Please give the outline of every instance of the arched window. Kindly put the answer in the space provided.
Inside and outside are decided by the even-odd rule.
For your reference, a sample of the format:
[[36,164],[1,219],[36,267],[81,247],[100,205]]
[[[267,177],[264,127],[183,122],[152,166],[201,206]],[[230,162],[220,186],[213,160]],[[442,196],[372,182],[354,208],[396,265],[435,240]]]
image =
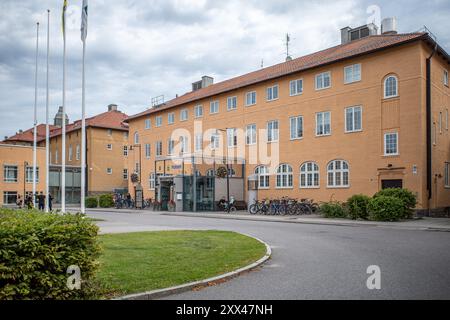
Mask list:
[[300,188],[318,188],[319,186],[319,166],[314,162],[308,162],[303,164],[300,168]]
[[335,187],[339,188],[344,187],[349,187],[349,166],[347,162],[342,160],[336,160],[329,163],[327,168],[328,176],[328,187]]
[[139,144],[139,136],[138,132],[135,132],[134,135],[134,144]]
[[255,173],[258,177],[258,188],[261,189],[265,189],[269,188],[270,184],[269,170],[268,167],[264,166],[260,166],[255,169]]
[[388,98],[397,97],[398,95],[398,81],[397,77],[391,75],[386,78],[384,82],[384,98]]
[[293,185],[293,171],[291,166],[287,164],[282,164],[277,168],[276,183],[276,187],[279,188],[291,188]]

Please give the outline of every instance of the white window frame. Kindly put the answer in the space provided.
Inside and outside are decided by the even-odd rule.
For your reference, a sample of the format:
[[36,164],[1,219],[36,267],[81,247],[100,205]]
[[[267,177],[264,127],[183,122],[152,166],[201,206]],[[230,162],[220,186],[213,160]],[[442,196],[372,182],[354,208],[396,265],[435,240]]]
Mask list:
[[[362,67],[360,63],[356,64],[355,64],[344,67],[344,84],[349,84],[353,83],[360,82],[362,78]],[[347,77],[347,71],[349,71],[350,69],[350,74],[351,78],[349,80]],[[354,69],[359,68],[359,71]]]
[[[26,166],[26,173],[25,175],[26,183],[33,183],[33,166]],[[39,167],[36,167],[36,183],[39,183]]]
[[227,111],[232,111],[237,109],[237,96],[227,97]]
[[188,119],[188,109],[184,109],[180,111],[180,121],[187,121]]
[[[277,167],[276,172],[276,189],[293,189],[293,170],[291,165],[287,164],[281,164]],[[284,180],[285,177],[285,182]]]
[[[290,125],[290,139],[291,141],[298,140],[302,140],[304,136],[304,123],[303,116],[292,116],[294,117],[290,117],[289,121]],[[298,135],[299,131],[298,129],[299,121],[300,119],[301,129],[301,134],[300,136]],[[294,136],[293,134],[295,131],[296,135]],[[294,128],[293,129],[293,124],[296,127]]]
[[[267,142],[270,143],[275,143],[279,141],[279,121],[277,120],[271,120],[267,122]],[[274,128],[274,124],[276,124],[276,129]]]
[[443,82],[445,86],[449,87],[449,77],[448,70],[444,69],[443,76]]
[[[333,188],[337,189],[342,188],[350,188],[350,167],[348,162],[344,160],[333,160],[327,164],[327,187],[329,188]],[[340,180],[340,184],[337,184],[336,182],[338,174],[339,174]],[[344,177],[346,173],[347,175],[347,184],[344,184]],[[332,174],[333,179],[333,183],[331,185],[330,182],[330,174]],[[336,168],[337,163],[340,163],[340,169]],[[333,169],[329,169],[331,165],[333,165]],[[345,169],[344,166],[348,166]]]
[[128,180],[128,169],[123,169],[123,180]]
[[80,160],[80,146],[78,143],[76,146],[76,159],[77,161]]
[[154,173],[150,173],[149,178],[149,189],[151,190],[155,190],[156,182],[156,174]]
[[270,87],[267,87],[266,90],[266,101],[268,101],[269,102],[278,100],[279,96],[279,87],[278,85],[274,85]]
[[172,113],[168,113],[168,125],[171,125],[175,123],[175,113],[171,112]]
[[73,159],[73,150],[72,145],[69,145],[68,156],[69,159],[67,160],[72,161]]
[[[362,127],[363,121],[363,110],[362,106],[351,106],[353,107],[349,107],[345,108],[344,112],[345,124],[345,133],[351,133],[362,132],[363,130],[363,125]],[[360,113],[360,121],[361,121],[359,129],[355,129],[355,123],[356,125],[355,116],[355,110],[358,109],[359,109]],[[347,123],[348,117],[348,112],[347,111],[351,110],[352,112],[352,124],[353,128],[351,129],[348,128],[348,121]]]
[[210,114],[218,114],[219,112],[219,101],[217,100],[213,101],[211,101],[210,104]]
[[162,116],[157,116],[155,119],[155,127],[161,127],[162,125]]
[[194,110],[195,118],[199,118],[203,117],[203,105],[198,105],[194,107]]
[[107,168],[106,171],[108,175],[112,175],[113,173],[113,169],[111,168]]
[[246,126],[246,145],[256,145],[257,143],[257,125],[255,124],[250,124]]
[[150,159],[151,155],[151,146],[148,142],[146,145],[145,143],[145,157],[148,159]]
[[[315,76],[315,90],[317,91],[324,90],[330,88],[331,88],[332,84],[331,71],[326,71],[328,72],[323,72]],[[327,86],[325,86],[325,76],[328,76],[329,80],[329,85]],[[320,84],[319,82],[320,79]]]
[[270,177],[269,168],[266,166],[259,166],[255,168],[255,175],[257,175],[258,179],[258,189],[261,190],[266,190],[270,189]]
[[139,144],[139,134],[140,133],[136,132],[134,134],[134,143],[135,145]]
[[[19,192],[13,191],[3,191],[3,204],[10,205],[15,205],[17,201],[18,193]],[[6,200],[10,197],[14,197],[15,199],[11,202],[10,202]]]
[[200,133],[195,135],[195,145],[194,147],[195,151],[202,151],[203,149],[203,135]]
[[[289,88],[290,86],[290,95],[291,97],[296,96],[303,94],[303,78],[299,79],[298,79],[290,81]],[[295,88],[295,90],[292,89]],[[300,84],[302,85],[299,85]]]
[[174,153],[175,141],[171,139],[169,139],[168,142],[167,150],[167,154],[170,156],[174,155]]
[[108,151],[112,151],[113,147],[113,145],[111,144],[107,144],[107,149]]
[[180,152],[183,154],[189,153],[190,152],[189,147],[189,138],[186,136],[180,136],[179,143],[180,141]]
[[162,141],[156,141],[155,143],[156,147],[155,148],[155,152],[156,156],[162,156],[163,152],[163,148]]
[[237,147],[238,143],[237,130],[236,128],[227,128],[227,132],[226,130],[227,136],[227,144],[228,148],[233,148]]
[[[332,124],[331,111],[323,111],[325,112],[320,112],[316,113],[316,126],[315,131],[316,137],[320,137],[329,136],[332,134]],[[327,123],[325,121],[326,116],[324,115],[329,114],[329,132],[326,132],[326,127]],[[323,133],[319,133],[319,130],[320,126],[323,127]],[[322,115],[322,119],[321,123],[319,123],[319,115]]]
[[[319,189],[320,187],[320,173],[319,166],[316,162],[312,161],[310,161],[302,164],[300,167],[299,188],[302,189]],[[311,169],[308,168],[311,166]],[[317,180],[316,178],[317,175]]]
[[108,129],[107,131],[107,135],[110,136],[112,136],[112,132],[113,133],[112,129]]
[[145,130],[147,130],[151,129],[151,119],[145,119]]
[[[399,136],[398,132],[388,132],[384,134],[384,140],[383,138],[384,144],[384,156],[388,157],[391,156],[398,156],[399,154]],[[396,139],[396,152],[394,153],[388,153],[387,147],[387,138],[388,136],[392,136],[395,135]]]
[[[3,177],[4,177],[3,181],[7,183],[17,183],[19,178],[19,169],[17,165],[9,165],[5,164],[3,167]],[[15,171],[15,178],[9,178],[7,172],[9,172],[9,170]]]
[[220,136],[218,132],[216,132],[212,134],[210,138],[210,144],[211,150],[216,150],[220,148]]
[[[257,95],[256,91],[250,91],[245,94],[245,106],[247,107],[251,106],[256,105],[257,101]],[[250,98],[250,104],[249,101],[249,96]]]
[[124,145],[123,148],[123,155],[127,157],[129,152],[128,150],[128,146],[126,145]]
[[[384,99],[388,99],[395,98],[399,96],[399,82],[397,76],[393,75],[389,75],[384,79],[383,84],[383,95]],[[392,78],[393,79],[395,79],[395,83],[396,87],[395,94],[393,94],[387,95],[387,81]]]

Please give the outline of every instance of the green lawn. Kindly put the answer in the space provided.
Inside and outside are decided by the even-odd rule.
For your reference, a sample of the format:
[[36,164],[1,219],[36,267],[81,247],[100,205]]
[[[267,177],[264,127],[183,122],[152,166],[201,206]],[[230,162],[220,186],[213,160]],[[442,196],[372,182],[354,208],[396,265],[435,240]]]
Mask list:
[[114,296],[165,288],[207,278],[235,270],[258,260],[265,254],[266,250],[265,246],[257,240],[234,232],[216,231],[165,231],[163,232],[152,232],[104,235],[100,236],[100,240],[103,250],[98,278],[109,294]]

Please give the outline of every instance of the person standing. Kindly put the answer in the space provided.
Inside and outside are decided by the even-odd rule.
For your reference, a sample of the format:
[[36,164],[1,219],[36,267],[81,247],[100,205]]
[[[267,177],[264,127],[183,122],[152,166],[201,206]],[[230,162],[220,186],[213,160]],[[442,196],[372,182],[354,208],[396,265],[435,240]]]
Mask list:
[[50,192],[48,198],[49,204],[48,202],[49,210],[51,213],[52,211],[52,202],[53,198]]
[[38,206],[39,210],[42,210],[42,212],[45,208],[45,197],[42,191],[41,191],[39,195],[38,196]]

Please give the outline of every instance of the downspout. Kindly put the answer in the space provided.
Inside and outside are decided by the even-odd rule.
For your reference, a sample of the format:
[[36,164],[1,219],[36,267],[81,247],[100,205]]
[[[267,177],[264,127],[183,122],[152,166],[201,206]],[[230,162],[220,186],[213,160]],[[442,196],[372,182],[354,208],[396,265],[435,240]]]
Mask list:
[[436,43],[431,54],[426,61],[426,119],[427,123],[426,126],[427,134],[426,132],[427,148],[427,175],[428,207],[428,212],[430,212],[430,201],[433,195],[432,188],[432,113],[431,106],[432,102],[431,87],[431,60],[435,53],[437,49],[437,45]]

